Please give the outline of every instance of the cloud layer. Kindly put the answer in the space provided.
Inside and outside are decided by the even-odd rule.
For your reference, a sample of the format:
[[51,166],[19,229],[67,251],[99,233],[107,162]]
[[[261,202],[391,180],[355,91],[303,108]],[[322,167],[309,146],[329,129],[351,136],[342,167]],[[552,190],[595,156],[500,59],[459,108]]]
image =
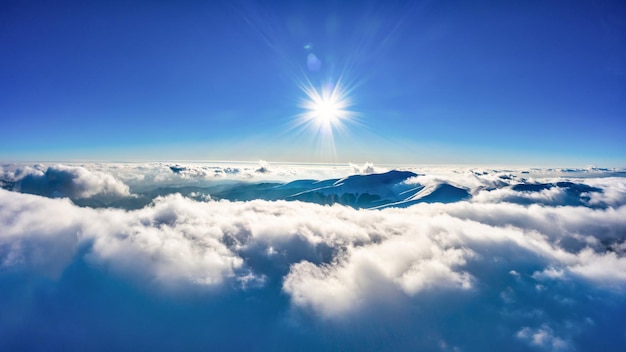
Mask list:
[[[539,190],[516,189],[501,173],[476,176],[473,172],[447,178],[418,176],[405,184],[429,186],[441,181],[467,190],[473,198],[450,203],[417,203],[403,208],[361,209],[336,204],[331,206],[298,201],[272,200],[229,201],[172,194],[157,197],[149,205],[133,210],[77,206],[71,199],[97,190],[131,196],[122,182],[102,172],[60,166],[27,174],[49,187],[55,171],[72,185],[64,189],[70,199],[46,192],[35,192],[49,197],[0,190],[0,311],[0,348],[11,350],[148,348],[163,351],[182,344],[190,350],[286,349],[319,350],[354,349],[365,350],[469,350],[504,349],[526,351],[620,350],[626,338],[623,316],[626,311],[626,206],[623,201],[623,177],[581,179],[574,183],[597,188],[597,192],[581,186],[574,205],[570,205],[572,193],[562,202],[546,191],[573,187],[558,180],[527,180],[525,184],[542,184]],[[513,191],[525,199],[509,198]]]
[[87,198],[95,196],[123,197],[129,195],[129,187],[109,174],[97,171],[91,171],[83,167],[77,166],[55,165],[44,168],[41,164],[34,167],[4,168],[0,169],[3,181],[7,186],[11,185],[13,190],[25,193],[41,195],[49,197],[66,197],[76,199]]

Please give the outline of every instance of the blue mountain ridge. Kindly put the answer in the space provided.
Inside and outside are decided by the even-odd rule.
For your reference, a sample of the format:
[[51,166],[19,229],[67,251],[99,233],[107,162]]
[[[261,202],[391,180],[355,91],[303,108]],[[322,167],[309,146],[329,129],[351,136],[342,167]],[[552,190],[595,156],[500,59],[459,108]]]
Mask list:
[[324,204],[333,204],[337,203],[358,208],[383,208],[391,206],[398,207],[403,207],[422,202],[439,202],[446,203],[458,201],[469,198],[470,194],[467,190],[444,183],[440,184],[435,187],[425,187],[424,185],[405,182],[411,178],[419,175],[409,171],[392,170],[384,173],[361,175],[352,175],[344,178],[310,182],[297,181],[276,187],[282,190],[290,189],[309,188],[290,195],[287,199],[299,200]]
[[[128,209],[139,209],[149,204],[157,197],[177,193],[200,201],[213,200],[247,201],[259,199],[273,201],[277,200],[300,201],[326,205],[340,204],[356,208],[381,209],[391,207],[406,207],[419,203],[451,203],[470,199],[480,191],[492,191],[499,188],[507,188],[516,192],[502,196],[498,201],[528,205],[534,203],[552,205],[589,206],[595,208],[603,208],[609,205],[599,202],[589,204],[592,193],[602,193],[603,189],[585,184],[566,181],[547,183],[527,182],[524,178],[514,180],[510,177],[496,185],[484,185],[474,189],[463,188],[443,181],[420,183],[413,178],[422,175],[409,171],[393,170],[382,173],[352,175],[342,178],[335,178],[323,180],[305,179],[291,181],[286,183],[265,181],[261,182],[222,181],[184,185],[171,184],[140,190],[131,190],[132,196],[100,194],[87,198],[77,196],[84,185],[74,180],[75,175],[68,173],[53,172],[49,170],[42,175],[28,175],[18,180],[0,180],[0,187],[8,190],[39,195],[53,198],[60,197],[70,198],[76,205],[96,208],[109,207]],[[560,189],[558,195],[540,198],[535,197],[531,194],[553,189]],[[177,168],[171,168],[171,172],[176,173],[181,171]]]

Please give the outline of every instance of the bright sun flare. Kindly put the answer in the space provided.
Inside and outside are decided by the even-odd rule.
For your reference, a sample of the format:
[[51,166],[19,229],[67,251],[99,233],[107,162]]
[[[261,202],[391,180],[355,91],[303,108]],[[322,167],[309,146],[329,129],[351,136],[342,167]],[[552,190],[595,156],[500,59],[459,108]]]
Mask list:
[[314,105],[312,111],[316,116],[316,119],[320,120],[320,122],[325,123],[336,124],[341,114],[341,106],[335,102],[331,100],[326,100],[322,99],[321,101],[314,102]]
[[333,129],[340,129],[344,127],[343,122],[351,117],[354,113],[346,109],[350,104],[345,92],[338,83],[334,85],[327,85],[318,90],[309,83],[308,85],[302,85],[301,87],[308,97],[303,102],[302,107],[307,111],[301,115],[303,119],[303,123],[309,124],[320,132],[327,134],[332,134]]

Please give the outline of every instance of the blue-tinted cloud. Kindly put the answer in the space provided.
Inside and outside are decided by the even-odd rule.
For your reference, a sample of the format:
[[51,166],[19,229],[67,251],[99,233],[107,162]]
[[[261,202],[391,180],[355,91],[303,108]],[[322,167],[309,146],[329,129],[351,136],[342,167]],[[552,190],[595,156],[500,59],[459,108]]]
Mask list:
[[[225,201],[174,194],[156,197],[152,203],[134,210],[80,207],[69,200],[0,190],[0,307],[1,347],[10,350],[79,349],[115,349],[126,348],[168,350],[175,345],[202,351],[208,347],[224,350],[336,350],[338,346],[361,350],[486,350],[490,349],[535,350],[619,350],[624,342],[623,320],[626,304],[622,294],[626,288],[626,205],[605,202],[604,207],[512,203],[485,197],[484,184],[504,183],[499,189],[511,190],[514,181],[497,177],[500,172],[483,174],[465,173],[440,180],[466,189],[479,198],[449,203],[419,203],[409,207],[374,210],[282,200]],[[577,180],[602,189],[601,194],[618,194],[623,186],[621,178]],[[426,177],[418,176],[415,181],[431,187]]]
[[8,187],[20,192],[41,195],[49,197],[89,198],[97,195],[114,197],[129,196],[129,187],[109,174],[97,171],[91,171],[83,167],[78,166],[56,165],[45,167],[39,164],[34,167],[25,166],[7,165],[0,168],[0,176],[6,183]]

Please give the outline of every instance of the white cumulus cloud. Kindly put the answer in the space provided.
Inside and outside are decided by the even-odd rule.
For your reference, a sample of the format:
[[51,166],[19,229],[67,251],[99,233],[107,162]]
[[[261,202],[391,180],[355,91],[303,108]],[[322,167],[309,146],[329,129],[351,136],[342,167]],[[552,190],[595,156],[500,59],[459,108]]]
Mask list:
[[[2,171],[6,183],[20,183],[29,176],[47,197],[0,189],[0,306],[26,318],[19,321],[0,317],[0,337],[12,342],[28,331],[29,321],[61,321],[66,314],[72,322],[93,312],[94,321],[100,321],[107,309],[128,299],[147,315],[171,314],[196,326],[195,316],[223,335],[220,324],[248,325],[268,334],[258,334],[260,350],[278,346],[271,336],[296,336],[284,346],[298,349],[299,338],[306,340],[311,349],[329,349],[338,340],[347,348],[360,349],[389,347],[398,350],[450,348],[462,350],[504,349],[565,351],[590,349],[599,335],[610,347],[623,340],[619,329],[626,306],[626,205],[620,202],[620,178],[592,179],[577,182],[600,188],[602,206],[552,205],[541,191],[531,205],[502,201],[502,197],[486,197],[489,188],[504,180],[500,189],[512,190],[507,178],[489,178],[498,172],[464,172],[454,178],[417,178],[420,184],[448,182],[470,189],[476,198],[450,203],[420,203],[404,208],[366,209],[283,200],[226,201],[200,193],[158,195],[133,210],[77,206],[68,198],[56,198],[51,189],[75,198],[111,193],[129,196],[130,191],[121,180],[102,171],[75,166],[36,166]],[[134,179],[145,184],[164,171],[170,177],[185,177],[185,166],[160,165],[158,173],[146,166],[146,177]],[[115,319],[139,319],[125,306]],[[67,299],[82,305],[72,312],[72,305],[47,306]],[[165,291],[169,301],[163,307],[155,297]],[[212,301],[219,302],[209,310],[203,308]],[[282,166],[272,166],[272,174],[280,172]],[[62,329],[76,328],[69,321]]]

